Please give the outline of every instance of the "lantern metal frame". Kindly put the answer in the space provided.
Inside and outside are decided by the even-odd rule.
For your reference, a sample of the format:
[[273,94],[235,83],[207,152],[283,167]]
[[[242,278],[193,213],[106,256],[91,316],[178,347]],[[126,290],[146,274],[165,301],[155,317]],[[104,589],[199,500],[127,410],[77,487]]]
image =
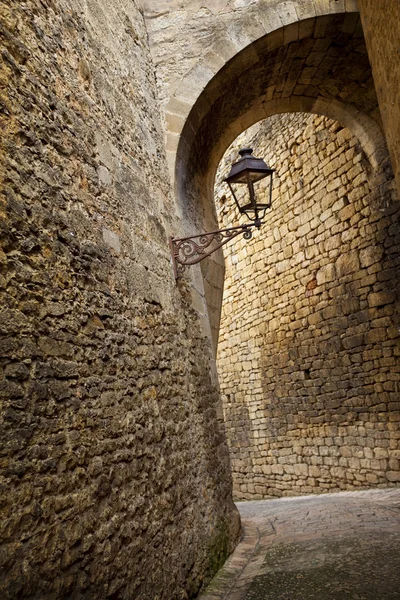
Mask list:
[[[253,149],[249,148],[245,148],[239,151],[240,159],[234,163],[228,176],[224,181],[228,184],[237,207],[240,214],[244,214],[249,220],[260,226],[265,216],[267,209],[271,208],[272,198],[272,181],[274,170],[266,165],[264,160],[252,156]],[[254,184],[268,177],[270,178],[269,185],[269,199],[267,203],[260,203],[256,202],[256,194],[254,188]],[[241,205],[232,184],[247,184],[250,198],[250,202],[243,206]],[[252,218],[251,214],[255,215]]]
[[[267,166],[263,160],[252,156],[252,149],[246,148],[239,151],[241,158],[233,164],[228,177],[224,180],[228,185],[240,214],[244,214],[251,222],[241,225],[181,238],[170,237],[170,248],[175,279],[179,278],[188,266],[194,265],[205,259],[232,239],[242,234],[244,239],[251,239],[253,234],[253,228],[260,229],[267,210],[271,207],[272,197],[272,178],[274,170]],[[270,179],[269,203],[257,203],[253,184],[269,176]],[[250,202],[242,207],[231,184],[236,184],[246,184],[249,190]]]

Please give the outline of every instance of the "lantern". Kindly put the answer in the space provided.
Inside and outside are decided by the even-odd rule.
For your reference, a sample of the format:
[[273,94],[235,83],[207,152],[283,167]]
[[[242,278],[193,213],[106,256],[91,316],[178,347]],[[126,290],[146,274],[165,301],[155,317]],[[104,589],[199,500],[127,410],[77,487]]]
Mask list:
[[[231,170],[228,176],[224,181],[228,183],[239,212],[243,214],[259,228],[265,216],[267,209],[271,207],[272,193],[272,178],[274,170],[268,166],[263,159],[257,158],[252,155],[253,150],[250,148],[244,148],[238,152],[241,157],[237,162],[232,165]],[[265,191],[268,202],[257,202],[257,196],[260,189],[257,185],[264,178],[269,178]]]

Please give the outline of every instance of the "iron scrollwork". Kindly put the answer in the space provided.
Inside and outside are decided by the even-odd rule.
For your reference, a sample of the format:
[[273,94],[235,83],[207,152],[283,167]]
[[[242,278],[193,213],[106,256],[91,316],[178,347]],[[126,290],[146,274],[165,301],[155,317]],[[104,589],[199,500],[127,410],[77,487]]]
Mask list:
[[250,223],[230,228],[220,230],[189,237],[181,238],[170,238],[171,253],[175,276],[177,278],[182,275],[186,267],[198,263],[210,255],[229,241],[241,234],[246,241],[251,238],[253,234],[252,228],[258,225],[254,223]]

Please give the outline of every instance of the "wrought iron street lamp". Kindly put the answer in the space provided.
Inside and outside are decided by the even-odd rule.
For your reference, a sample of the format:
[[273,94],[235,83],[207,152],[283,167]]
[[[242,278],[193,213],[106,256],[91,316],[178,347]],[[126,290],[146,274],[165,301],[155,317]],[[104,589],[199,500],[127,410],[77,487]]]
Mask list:
[[[228,184],[240,214],[245,214],[251,223],[183,238],[170,238],[170,244],[175,278],[179,277],[187,266],[196,264],[203,260],[236,236],[243,234],[244,239],[251,239],[253,232],[252,227],[259,229],[265,216],[267,209],[271,207],[272,193],[272,179],[274,170],[267,166],[264,160],[252,156],[253,149],[245,148],[239,151],[241,158],[232,165],[229,175],[224,181]],[[257,201],[257,194],[258,190],[256,184],[265,178],[269,178],[266,191],[268,201],[262,203]]]

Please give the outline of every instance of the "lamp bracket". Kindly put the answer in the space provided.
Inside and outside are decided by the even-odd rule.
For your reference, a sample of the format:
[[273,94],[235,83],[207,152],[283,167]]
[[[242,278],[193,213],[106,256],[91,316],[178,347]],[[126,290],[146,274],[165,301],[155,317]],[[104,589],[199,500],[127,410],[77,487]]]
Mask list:
[[255,222],[224,229],[183,238],[174,238],[170,237],[170,245],[175,279],[178,279],[183,273],[186,267],[198,263],[206,258],[229,241],[242,233],[245,240],[251,239],[253,232],[252,227],[260,228],[261,223],[257,220]]

